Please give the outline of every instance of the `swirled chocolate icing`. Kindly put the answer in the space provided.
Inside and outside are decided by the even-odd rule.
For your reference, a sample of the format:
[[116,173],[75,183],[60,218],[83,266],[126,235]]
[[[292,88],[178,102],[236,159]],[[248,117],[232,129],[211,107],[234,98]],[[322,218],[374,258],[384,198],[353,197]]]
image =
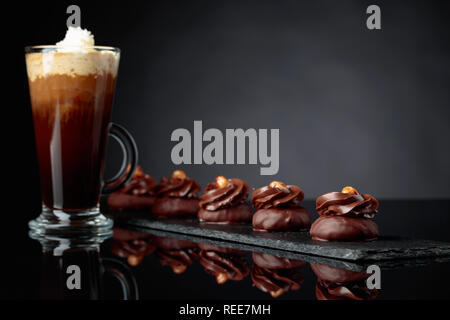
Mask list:
[[304,198],[304,194],[302,190],[297,186],[291,185],[286,186],[287,190],[276,188],[269,186],[265,186],[261,188],[254,190],[252,194],[251,202],[253,206],[256,210],[262,209],[277,208],[281,207],[284,208],[288,208],[299,207],[301,202]]
[[127,194],[140,196],[145,195],[152,195],[156,184],[154,178],[147,174],[145,174],[141,167],[137,166],[131,181],[122,189],[118,192]]
[[189,178],[181,179],[174,178],[170,178],[163,177],[155,190],[158,197],[186,198],[197,198],[197,194],[201,189],[200,185],[193,179]]
[[354,216],[368,218],[373,218],[378,208],[379,203],[374,197],[369,194],[351,194],[339,192],[330,192],[317,198],[316,203],[316,209],[319,215],[324,216],[334,215],[349,216]]
[[211,211],[215,211],[224,208],[233,207],[242,203],[247,199],[249,192],[249,185],[244,181],[240,179],[234,178],[228,180],[228,184],[222,188],[217,187],[216,183],[211,183],[205,188],[205,192],[200,198],[199,206],[203,209]]

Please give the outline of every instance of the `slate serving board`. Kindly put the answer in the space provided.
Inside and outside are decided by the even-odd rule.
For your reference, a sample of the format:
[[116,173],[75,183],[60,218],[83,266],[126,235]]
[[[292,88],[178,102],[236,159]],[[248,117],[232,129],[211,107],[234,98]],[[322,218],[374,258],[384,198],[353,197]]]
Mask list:
[[450,243],[426,240],[417,240],[393,237],[382,237],[375,241],[369,242],[324,242],[311,240],[308,232],[254,232],[251,225],[226,225],[202,223],[195,219],[154,219],[145,214],[132,215],[127,213],[118,215],[110,214],[115,220],[116,225],[131,226],[165,231],[211,239],[227,241],[249,245],[288,251],[303,254],[354,261],[376,261],[396,259],[409,259],[446,256],[450,255]]

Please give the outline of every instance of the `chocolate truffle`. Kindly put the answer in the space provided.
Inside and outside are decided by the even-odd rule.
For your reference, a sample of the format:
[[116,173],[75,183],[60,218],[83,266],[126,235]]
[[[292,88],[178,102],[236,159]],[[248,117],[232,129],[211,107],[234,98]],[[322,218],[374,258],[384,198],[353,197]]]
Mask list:
[[159,217],[174,217],[194,215],[197,214],[199,208],[198,204],[199,200],[197,194],[201,189],[200,185],[193,179],[186,176],[184,172],[180,170],[176,170],[170,179],[163,177],[158,185],[156,186],[155,190],[157,198],[152,208],[153,214]]
[[200,263],[204,268],[206,273],[213,275],[215,277],[217,284],[221,285],[225,283],[229,280],[236,281],[241,281],[249,274],[249,270],[247,262],[242,256],[242,252],[230,249],[212,246],[208,246],[206,250],[200,250]]
[[199,220],[203,222],[214,223],[243,223],[251,221],[252,215],[251,208],[246,202],[249,192],[249,187],[247,183],[240,179],[235,178],[231,179],[227,179],[222,176],[218,176],[214,183],[210,183],[205,189],[204,193],[200,198],[200,209],[198,213]]
[[320,264],[311,264],[311,268],[318,278],[316,288],[316,296],[318,300],[372,300],[376,298],[379,292],[375,289],[367,289],[366,279],[370,275],[364,272],[359,272],[338,268]]
[[253,229],[256,231],[290,231],[308,229],[311,224],[311,218],[306,209],[301,206],[301,202],[304,197],[304,193],[298,186],[290,185],[287,186],[283,183],[274,180],[270,185],[254,190],[252,196],[251,200],[253,207],[257,210],[253,217]]
[[304,278],[299,269],[306,265],[304,261],[278,257],[272,255],[257,253],[253,253],[252,257],[254,262],[251,274],[251,277],[254,285],[263,292],[271,293],[270,294],[274,299],[285,293],[291,291],[299,290],[303,282]]
[[156,184],[154,178],[149,175],[144,173],[141,167],[138,165],[131,180],[125,187],[118,191],[113,193],[109,196],[107,201],[109,209],[113,211],[140,210],[151,210],[156,198],[154,193],[154,189]]
[[320,217],[315,221],[311,227],[310,232],[312,239],[323,241],[341,240],[352,241],[369,241],[377,239],[379,234],[378,227],[374,221],[372,220],[378,209],[378,201],[372,196],[368,194],[361,194],[355,189],[351,187],[346,187],[340,192],[333,192],[325,194],[317,198],[316,203],[316,209]]

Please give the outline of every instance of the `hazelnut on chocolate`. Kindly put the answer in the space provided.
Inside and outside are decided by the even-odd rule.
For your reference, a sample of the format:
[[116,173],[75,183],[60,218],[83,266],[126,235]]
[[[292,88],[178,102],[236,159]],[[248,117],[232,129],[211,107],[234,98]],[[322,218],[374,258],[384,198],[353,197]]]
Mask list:
[[172,178],[175,179],[183,180],[186,179],[187,176],[185,172],[181,170],[175,170],[172,175]]
[[216,186],[220,189],[226,187],[228,184],[228,179],[226,177],[222,176],[218,176],[218,178],[217,176],[215,180]]
[[356,189],[350,186],[347,186],[343,188],[341,192],[343,193],[350,194],[358,195],[359,193]]

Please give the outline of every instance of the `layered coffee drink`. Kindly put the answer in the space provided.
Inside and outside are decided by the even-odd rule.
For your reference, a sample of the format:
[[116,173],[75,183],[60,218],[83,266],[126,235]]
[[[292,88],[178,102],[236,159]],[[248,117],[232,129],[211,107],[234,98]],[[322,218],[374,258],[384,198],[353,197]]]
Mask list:
[[96,207],[99,201],[105,153],[120,54],[118,49],[103,47],[94,47],[93,36],[86,30],[79,28],[70,28],[64,40],[55,46],[32,47],[27,51],[26,60],[39,166],[42,199],[44,206],[52,210],[61,210],[65,212],[78,212]]

